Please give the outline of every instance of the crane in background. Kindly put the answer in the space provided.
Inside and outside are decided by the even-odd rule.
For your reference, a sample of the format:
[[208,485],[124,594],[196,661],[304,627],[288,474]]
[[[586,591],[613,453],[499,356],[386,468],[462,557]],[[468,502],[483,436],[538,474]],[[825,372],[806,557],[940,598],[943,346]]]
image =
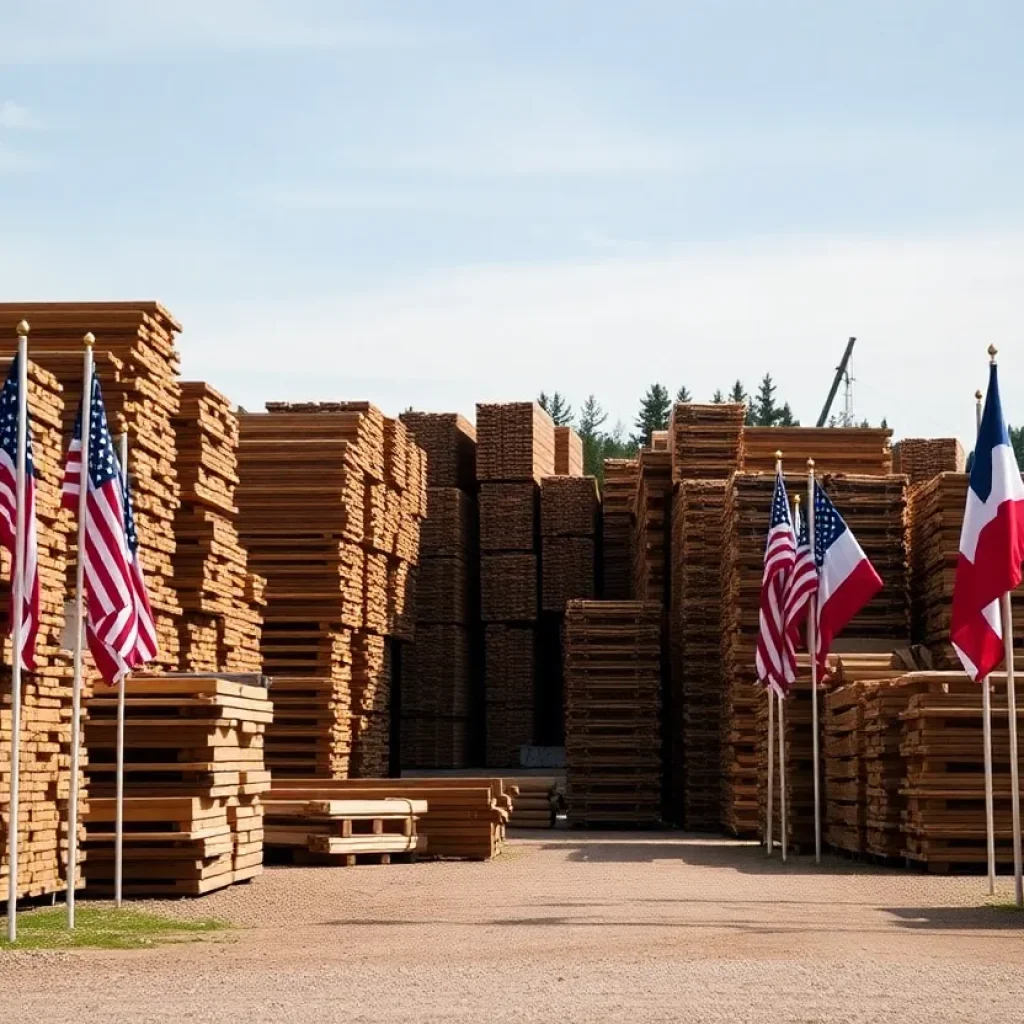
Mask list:
[[[847,386],[847,398],[844,419],[852,420],[852,393],[851,389],[852,381],[849,374],[849,366],[856,338],[850,336],[840,363],[838,367],[824,406],[816,424],[819,428],[826,425],[836,395],[841,381],[845,379]],[[846,426],[853,425],[847,421]]]

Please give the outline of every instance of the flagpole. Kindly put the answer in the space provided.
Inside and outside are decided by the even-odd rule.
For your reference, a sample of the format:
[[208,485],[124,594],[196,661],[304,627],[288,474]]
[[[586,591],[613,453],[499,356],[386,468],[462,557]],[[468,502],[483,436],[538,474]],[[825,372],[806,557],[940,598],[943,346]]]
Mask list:
[[89,484],[89,462],[94,334],[85,333],[83,340],[85,347],[81,409],[81,439],[78,508],[76,581],[74,619],[74,669],[72,699],[72,731],[68,839],[69,844],[66,894],[68,925],[69,929],[75,928],[75,885],[77,872],[80,715],[84,647],[83,612],[87,503]]
[[[770,682],[765,686],[768,705],[767,748],[767,795],[766,818],[766,856],[773,856],[773,816],[774,794],[774,715],[775,697]],[[777,477],[782,473],[782,451],[775,451],[776,460],[775,467]]]
[[[987,674],[982,681],[983,715],[984,774],[989,894],[994,896],[996,885],[996,873],[993,766],[991,695],[992,689],[991,677]],[[983,392],[978,389],[975,393],[976,405],[976,426],[979,433],[981,429]]]
[[8,855],[9,871],[7,908],[8,922],[8,941],[13,944],[17,938],[17,921],[20,791],[21,674],[23,661],[22,636],[27,529],[26,500],[27,436],[28,429],[27,416],[28,391],[27,380],[27,349],[29,324],[23,319],[17,326],[18,390],[18,416],[17,431],[15,556],[13,560],[12,603],[11,747],[9,827],[8,836]]
[[[118,693],[116,735],[116,779],[115,824],[115,854],[114,877],[115,907],[122,907],[123,850],[124,753],[125,703],[126,673],[122,673],[118,680]],[[126,493],[128,476],[128,434],[126,430],[120,437],[120,460],[122,479],[122,488]]]
[[[808,614],[808,645],[811,669],[813,780],[815,847],[815,863],[821,864],[820,774],[819,759],[819,733],[817,634],[817,606],[818,596],[816,592],[810,599]],[[807,519],[810,550],[816,565],[815,522],[815,478],[813,457],[807,460],[808,474],[808,507],[805,514]]]
[[778,699],[778,728],[779,762],[780,804],[781,856],[783,863],[787,862],[788,850],[787,823],[786,790],[785,750],[784,741],[784,710],[785,702],[780,693]]

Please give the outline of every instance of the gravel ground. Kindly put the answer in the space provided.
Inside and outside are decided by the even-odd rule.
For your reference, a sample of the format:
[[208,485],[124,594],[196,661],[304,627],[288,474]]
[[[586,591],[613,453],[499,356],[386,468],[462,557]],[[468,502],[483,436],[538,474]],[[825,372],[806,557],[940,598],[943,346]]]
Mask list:
[[[272,869],[256,881],[199,900],[145,905],[181,917],[220,917],[237,924],[237,930],[201,941],[138,952],[0,953],[1,1020],[87,1024],[94,1022],[296,1022],[440,1022],[444,1024],[716,1022],[962,1024],[1021,1020],[1024,1015],[1024,917],[988,906],[984,878],[938,878],[829,860],[819,869],[803,858],[783,867],[748,845],[662,833],[555,833],[521,833],[494,863],[443,863],[345,869]],[[1012,896],[1007,880],[1001,880],[1000,899]]]

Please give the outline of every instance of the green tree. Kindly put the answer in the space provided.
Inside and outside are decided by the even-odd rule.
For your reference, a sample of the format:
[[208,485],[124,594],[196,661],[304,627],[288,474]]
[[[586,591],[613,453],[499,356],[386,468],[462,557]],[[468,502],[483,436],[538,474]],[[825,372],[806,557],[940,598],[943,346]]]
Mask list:
[[729,400],[731,403],[746,404],[750,401],[740,380],[736,380],[729,395]]
[[550,397],[543,391],[538,395],[537,402],[551,417],[556,426],[563,426],[570,425],[573,420],[573,410],[565,398],[556,390]]
[[650,444],[652,432],[667,429],[668,420],[671,404],[668,390],[663,385],[656,383],[651,385],[641,400],[641,406],[635,424],[636,432],[631,440],[639,447]]
[[800,426],[799,420],[794,418],[789,404],[787,401],[779,411],[776,423],[779,426]]
[[681,386],[678,391],[675,400],[678,403],[692,403],[692,396],[688,389],[684,386]]
[[713,404],[725,404],[725,398],[722,391],[719,389],[717,389],[714,394],[711,400]]
[[779,418],[780,412],[775,400],[776,386],[773,381],[770,374],[766,373],[760,383],[757,395],[754,399],[752,404],[753,420],[755,425],[766,427],[774,426]]
[[607,419],[607,413],[592,394],[587,397],[581,409],[576,428],[582,442],[584,462],[584,472],[589,475],[593,475],[603,480],[604,436],[601,432],[601,428]]
[[1008,427],[1011,443],[1017,459],[1018,465],[1024,465],[1024,427],[1015,428],[1011,426]]

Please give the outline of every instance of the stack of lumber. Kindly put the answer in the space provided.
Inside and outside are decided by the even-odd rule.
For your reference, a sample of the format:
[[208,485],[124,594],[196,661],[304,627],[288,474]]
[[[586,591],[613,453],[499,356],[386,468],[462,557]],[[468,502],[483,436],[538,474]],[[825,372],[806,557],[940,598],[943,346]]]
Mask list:
[[[511,403],[500,405],[478,403],[477,412],[481,566],[480,571],[481,617],[484,623],[487,767],[511,767],[519,764],[519,748],[534,741],[535,698],[534,650],[538,640],[540,601],[540,560],[539,483],[554,473],[555,429],[549,415],[534,403]],[[522,669],[529,662],[529,675]]]
[[893,448],[893,472],[907,476],[911,485],[927,481],[941,473],[964,473],[966,465],[966,454],[959,440],[955,438],[906,438],[897,443]]
[[[902,715],[902,740],[900,750],[906,766],[905,784],[900,794],[907,800],[902,822],[907,860],[926,865],[929,871],[944,872],[958,866],[987,864],[987,855],[983,752],[982,690],[961,673],[931,673],[929,689],[911,696]],[[1010,795],[1010,753],[1005,674],[993,675],[992,720],[994,819],[997,863],[1012,866],[1012,803]],[[1016,709],[1018,729],[1024,728],[1024,706]],[[1019,752],[1019,768],[1024,768],[1024,754]]]
[[893,473],[891,442],[892,431],[886,428],[853,428],[765,427],[744,427],[743,438],[744,453],[742,468],[747,472],[774,472],[777,451],[782,451],[786,467],[802,472],[809,458],[814,459],[817,474],[850,474],[864,476],[885,476]]
[[584,472],[584,460],[582,438],[569,426],[555,426],[555,473],[560,475],[577,476],[582,476]]
[[65,440],[70,440],[81,397],[83,362],[83,335],[89,331],[95,333],[95,362],[111,431],[116,435],[127,431],[136,523],[139,539],[139,555],[156,621],[159,652],[153,668],[177,669],[180,611],[174,580],[175,522],[179,499],[174,421],[180,410],[179,359],[174,340],[182,326],[157,302],[104,303],[0,303],[0,337],[14,339],[15,324],[23,318],[30,322],[30,357],[57,377],[64,389],[63,428]]
[[182,382],[180,409],[174,420],[181,502],[175,521],[176,552],[174,556],[175,582],[183,613],[179,623],[180,663],[182,671],[247,673],[260,672],[261,603],[265,582],[249,571],[247,553],[241,545],[237,529],[238,510],[233,500],[237,481],[238,419],[228,399],[203,382]]
[[556,813],[558,782],[555,778],[535,776],[507,777],[503,778],[507,788],[517,790],[512,795],[513,803],[508,823],[509,827],[522,828],[553,828],[556,820]]
[[428,801],[389,797],[381,799],[295,799],[276,794],[264,802],[265,820],[265,844],[269,849],[286,851],[295,863],[318,863],[341,866],[352,866],[358,863],[390,864],[393,856],[412,856],[427,847],[425,837],[418,835],[418,821],[428,810]]
[[426,511],[426,459],[401,422],[388,419],[369,403],[290,404],[270,403],[266,413],[240,415],[238,507],[240,530],[251,568],[268,580],[261,649],[265,673],[275,678],[275,724],[268,734],[267,754],[269,766],[282,773],[346,777],[350,772],[371,776],[387,774],[389,766],[391,641],[411,637],[415,612],[412,568],[419,560],[420,523]]
[[825,769],[824,839],[835,850],[858,854],[866,852],[867,800],[867,780],[864,759],[864,717],[865,697],[869,688],[878,684],[853,682],[838,687],[827,694],[824,701],[824,741],[822,750]]
[[427,486],[434,488],[455,488],[470,494],[475,494],[477,481],[476,464],[476,429],[468,420],[456,413],[430,413],[409,411],[402,414],[400,418],[407,426],[427,458]]
[[545,478],[541,485],[542,580],[542,611],[563,614],[568,600],[595,598],[596,588],[595,542],[598,518],[599,496],[596,478],[587,476],[555,476]]
[[634,506],[635,542],[633,557],[633,594],[637,600],[658,602],[664,606],[668,605],[667,569],[672,489],[672,473],[671,452],[644,449],[639,455],[640,466]]
[[502,779],[452,777],[448,778],[408,778],[384,780],[319,780],[275,778],[269,801],[381,800],[386,799],[425,801],[428,808],[419,814],[417,829],[421,841],[426,840],[426,856],[481,860],[489,859],[500,853],[512,805],[512,797],[507,794]]
[[[261,795],[269,789],[270,777],[264,762],[264,734],[274,715],[266,688],[221,678],[168,675],[128,679],[126,686],[123,887],[126,895],[198,895],[260,875],[263,861]],[[90,754],[85,876],[89,893],[104,894],[113,888],[117,696],[111,690],[99,690],[88,702],[86,741]]]
[[711,479],[726,480],[741,466],[746,408],[743,404],[730,403],[712,404],[675,403],[670,417],[667,446],[671,456],[671,479],[676,482],[691,479]]
[[662,762],[661,709],[661,604],[652,602],[572,601],[567,608],[565,649],[567,802],[570,823],[580,826],[623,825],[652,825],[661,819]]
[[630,600],[633,595],[634,509],[639,472],[639,459],[606,459],[603,464],[602,513],[603,597],[610,600]]
[[[36,479],[35,495],[40,597],[40,621],[36,644],[37,671],[23,673],[20,742],[18,897],[36,897],[60,891],[65,886],[72,716],[71,673],[68,659],[60,654],[69,520],[60,514],[60,487],[63,473],[62,424],[64,398],[60,382],[49,372],[30,359],[27,369],[28,401]],[[3,655],[0,670],[0,891],[7,892],[9,866],[7,858],[10,822],[11,704],[11,676],[10,601],[11,559],[5,548],[0,557],[0,631]],[[15,337],[12,329],[0,365],[0,379],[7,379]],[[88,792],[81,774],[80,805],[83,812]],[[82,749],[81,765],[87,760]]]

